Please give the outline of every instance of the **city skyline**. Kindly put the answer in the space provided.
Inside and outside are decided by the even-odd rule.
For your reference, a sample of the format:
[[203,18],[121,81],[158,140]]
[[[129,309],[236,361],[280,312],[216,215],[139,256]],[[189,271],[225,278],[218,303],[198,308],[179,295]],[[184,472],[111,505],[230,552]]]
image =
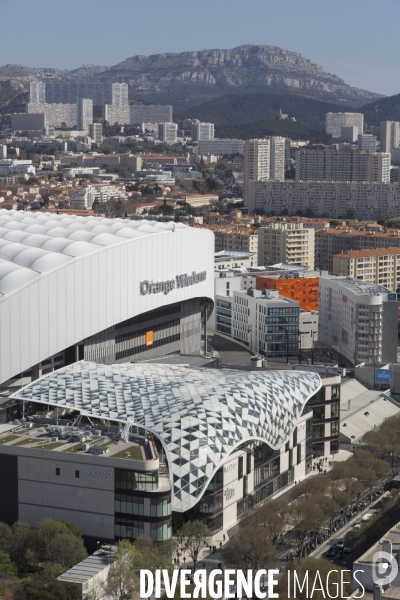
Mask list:
[[[2,65],[19,64],[30,67],[72,69],[88,64],[112,66],[133,55],[149,55],[161,53],[192,51],[213,48],[231,48],[245,44],[273,45],[297,52],[321,66],[328,72],[342,77],[349,85],[388,95],[400,92],[397,82],[400,71],[395,52],[387,52],[387,46],[370,43],[376,32],[385,28],[387,39],[391,39],[391,31],[394,35],[400,5],[394,0],[384,0],[385,9],[371,17],[374,6],[371,0],[354,0],[350,6],[342,0],[328,6],[313,0],[297,3],[293,0],[283,5],[275,0],[249,0],[246,5],[246,20],[242,18],[242,8],[238,0],[221,0],[217,5],[206,0],[200,9],[177,0],[167,3],[157,0],[149,7],[134,1],[116,0],[111,13],[104,0],[89,0],[83,4],[73,0],[69,4],[69,15],[79,12],[80,18],[74,20],[74,30],[56,26],[64,17],[61,8],[46,0],[39,0],[34,13],[26,0],[20,0],[18,28],[27,43],[15,45],[13,28],[3,32]],[[12,18],[12,6],[4,4],[3,16],[6,21]],[[118,33],[118,44],[103,44],[114,33]],[[85,36],[89,22],[97,34],[95,38]],[[190,21],[195,27],[183,26]],[[107,20],[103,17],[107,9]]]

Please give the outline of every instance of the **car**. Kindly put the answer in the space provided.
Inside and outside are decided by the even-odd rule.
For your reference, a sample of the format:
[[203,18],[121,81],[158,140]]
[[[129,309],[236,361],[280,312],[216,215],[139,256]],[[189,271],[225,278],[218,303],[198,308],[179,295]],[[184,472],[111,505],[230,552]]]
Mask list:
[[345,540],[342,538],[343,539],[338,539],[336,545],[336,549],[341,550],[344,548],[344,544]]
[[343,549],[343,553],[346,554],[351,554],[352,550],[352,548],[348,546],[345,546]]
[[334,557],[336,553],[335,547],[330,547],[327,553],[326,554],[327,557]]
[[354,523],[353,528],[357,529],[361,528],[361,523],[359,522],[355,524]]

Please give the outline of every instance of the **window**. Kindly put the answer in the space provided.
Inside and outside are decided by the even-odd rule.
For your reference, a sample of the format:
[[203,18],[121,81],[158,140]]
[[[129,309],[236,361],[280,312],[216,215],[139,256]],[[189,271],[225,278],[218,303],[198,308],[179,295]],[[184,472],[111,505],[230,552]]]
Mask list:
[[223,485],[223,470],[219,469],[215,474],[209,484],[207,488],[207,490],[213,490]]
[[249,506],[248,507],[249,502],[249,498],[247,497],[240,500],[237,503],[237,519],[238,519],[248,510]]
[[151,517],[160,517],[169,516],[171,513],[171,498],[170,496],[166,498],[157,498],[151,499]]
[[248,478],[246,474],[243,478],[243,497],[246,497],[248,493]]
[[334,400],[339,400],[340,398],[340,386],[338,385],[333,385],[331,388],[331,399]]
[[313,438],[315,439],[324,438],[325,436],[325,425],[323,424],[319,425],[314,425],[313,428]]
[[223,496],[222,491],[214,495],[205,495],[200,502],[200,512],[205,513],[213,513],[223,509]]
[[306,436],[312,434],[312,419],[308,419],[306,422]]
[[288,441],[285,446],[285,452],[288,452],[290,447],[290,445]]
[[143,522],[139,522],[132,519],[128,517],[115,517],[115,538],[122,538],[135,539],[144,535],[144,526]]
[[300,464],[302,459],[301,454],[301,444],[300,442],[297,446],[297,464]]
[[142,498],[125,494],[121,494],[115,493],[115,512],[130,515],[144,515],[144,499]]
[[333,454],[338,453],[339,449],[339,440],[332,440],[330,443],[330,453]]
[[120,469],[115,469],[115,488],[125,490],[135,490],[150,491],[156,489],[158,486],[158,471],[150,472],[140,472],[128,471]]
[[339,422],[337,421],[331,423],[331,436],[334,436],[339,434]]
[[242,479],[243,475],[243,456],[240,456],[238,460],[238,480]]
[[293,465],[293,449],[291,449],[289,451],[288,464],[289,470]]
[[252,457],[251,452],[249,452],[247,453],[246,470],[247,474],[250,474],[252,469],[251,465],[252,461]]
[[80,472],[79,470],[75,470],[75,478],[80,478]]
[[318,420],[325,419],[325,411],[324,407],[318,407],[313,409],[313,418],[314,420]]
[[335,418],[339,417],[339,403],[335,404],[332,404],[331,407],[331,418]]
[[171,520],[166,522],[159,522],[151,523],[150,535],[153,541],[159,542],[160,541],[164,541],[170,539],[172,534],[171,527]]
[[60,468],[56,468],[56,476],[60,476]]
[[297,444],[297,426],[293,432],[293,446],[294,448]]

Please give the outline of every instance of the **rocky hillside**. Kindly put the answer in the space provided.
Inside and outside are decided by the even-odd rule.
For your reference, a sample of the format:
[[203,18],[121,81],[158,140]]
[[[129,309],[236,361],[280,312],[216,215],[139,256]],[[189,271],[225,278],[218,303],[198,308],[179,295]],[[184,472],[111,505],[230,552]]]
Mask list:
[[316,98],[331,102],[341,102],[344,106],[357,106],[379,99],[381,95],[348,86],[340,77],[325,72],[323,68],[307,59],[300,54],[277,47],[265,45],[245,45],[233,49],[223,50],[219,49],[177,53],[158,54],[150,56],[133,56],[112,67],[86,65],[74,70],[28,68],[17,65],[7,65],[0,68],[0,80],[13,78],[25,84],[33,80],[58,81],[75,81],[83,78],[104,81],[123,81],[130,84],[130,95],[133,100],[171,102],[182,107],[198,103],[233,91],[241,93],[257,92],[293,93]]

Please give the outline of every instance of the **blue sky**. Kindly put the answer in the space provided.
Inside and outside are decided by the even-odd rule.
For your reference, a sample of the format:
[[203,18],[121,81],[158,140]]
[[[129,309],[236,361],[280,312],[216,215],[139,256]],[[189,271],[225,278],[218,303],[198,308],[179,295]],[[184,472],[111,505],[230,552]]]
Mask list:
[[297,52],[322,66],[327,71],[339,75],[350,85],[389,95],[400,93],[400,66],[398,44],[398,34],[400,18],[400,0],[138,0],[35,0],[1,0],[1,40],[0,65],[15,63],[36,67],[75,68],[87,63],[113,65],[135,54],[151,54],[211,48],[229,48],[244,44],[271,44]]

